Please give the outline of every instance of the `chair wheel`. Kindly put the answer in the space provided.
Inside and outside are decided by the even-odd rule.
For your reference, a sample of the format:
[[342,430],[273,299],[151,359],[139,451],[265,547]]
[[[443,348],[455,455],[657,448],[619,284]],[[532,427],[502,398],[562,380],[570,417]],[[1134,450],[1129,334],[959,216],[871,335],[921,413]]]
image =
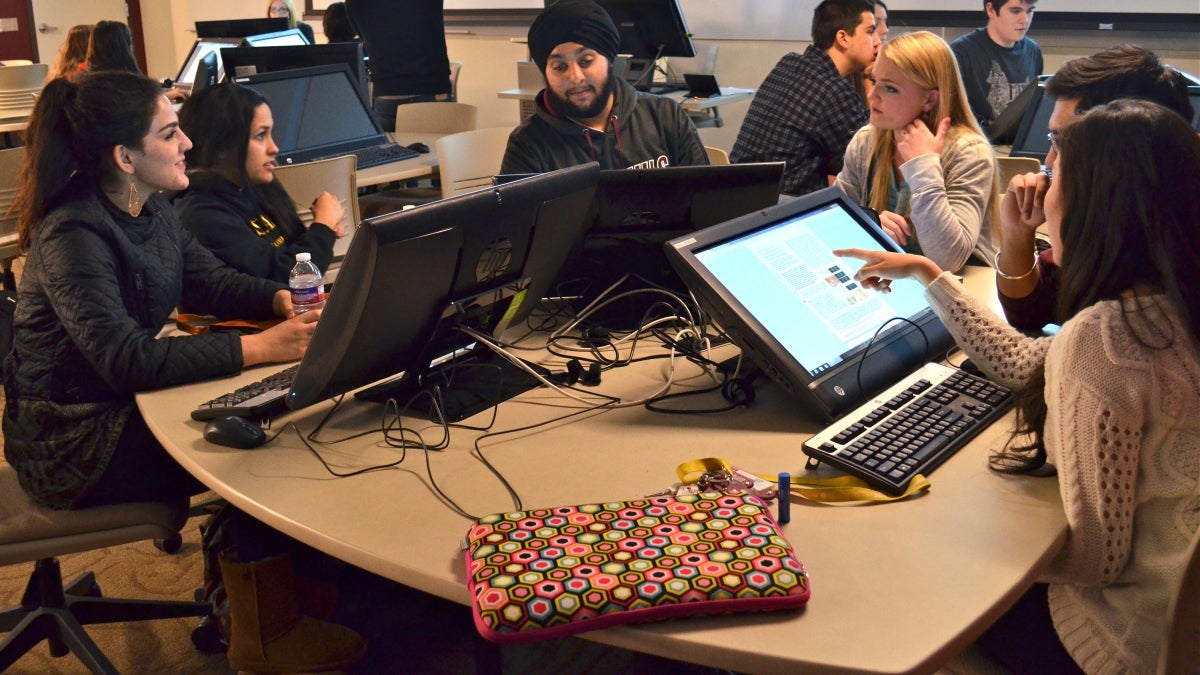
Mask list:
[[157,548],[162,551],[169,554],[177,553],[182,548],[182,535],[177,533],[165,539],[157,539],[154,543]]

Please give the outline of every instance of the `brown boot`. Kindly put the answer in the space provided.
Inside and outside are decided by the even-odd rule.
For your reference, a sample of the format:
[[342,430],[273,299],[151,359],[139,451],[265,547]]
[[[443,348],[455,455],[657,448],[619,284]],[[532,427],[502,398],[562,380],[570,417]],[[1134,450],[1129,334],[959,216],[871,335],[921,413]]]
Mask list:
[[349,628],[315,619],[297,612],[293,566],[290,556],[282,556],[252,563],[237,563],[235,550],[231,549],[220,554],[220,565],[229,600],[232,623],[232,633],[227,656],[232,669],[265,672],[311,672],[343,669],[353,664],[365,654],[366,640]]

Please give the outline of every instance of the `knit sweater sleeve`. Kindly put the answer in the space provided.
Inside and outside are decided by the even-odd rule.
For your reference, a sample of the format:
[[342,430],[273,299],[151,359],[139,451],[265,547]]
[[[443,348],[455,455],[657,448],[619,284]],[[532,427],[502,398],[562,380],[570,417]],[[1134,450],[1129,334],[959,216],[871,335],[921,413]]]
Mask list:
[[1023,335],[985,307],[968,293],[951,273],[945,271],[927,287],[926,294],[932,307],[964,352],[993,380],[1004,386],[1012,388],[1022,386],[1039,370],[1043,368],[1051,338],[1031,338]]
[[864,126],[855,133],[847,147],[842,168],[836,178],[835,186],[839,188],[849,196],[851,200],[863,207],[870,207],[868,195],[870,188],[867,184],[869,171],[870,153],[870,126]]

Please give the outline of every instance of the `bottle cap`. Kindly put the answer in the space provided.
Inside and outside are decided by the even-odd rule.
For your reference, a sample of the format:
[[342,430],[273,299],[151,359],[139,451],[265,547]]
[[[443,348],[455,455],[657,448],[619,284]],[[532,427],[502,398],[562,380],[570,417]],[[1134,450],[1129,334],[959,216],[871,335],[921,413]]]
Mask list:
[[296,262],[303,262],[311,260],[311,254],[308,252],[301,252],[296,254]]

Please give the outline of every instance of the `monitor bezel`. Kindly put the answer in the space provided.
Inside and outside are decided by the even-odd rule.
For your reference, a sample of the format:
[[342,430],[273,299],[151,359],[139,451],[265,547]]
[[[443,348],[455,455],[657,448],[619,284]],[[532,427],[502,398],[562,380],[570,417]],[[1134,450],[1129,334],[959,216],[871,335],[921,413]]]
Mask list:
[[360,97],[370,106],[367,70],[361,42],[339,42],[305,45],[247,46],[236,45],[220,49],[222,62],[234,64],[226,69],[230,78],[246,76],[237,74],[238,63],[264,68],[251,75],[344,63],[351,67],[357,75]]
[[[243,38],[243,42],[244,46],[256,47],[277,46],[304,46],[312,44],[300,29],[294,28],[284,30],[248,35]],[[272,41],[286,38],[298,39],[300,43],[294,44],[259,44]]]
[[787,392],[809,404],[805,407],[823,420],[832,420],[852,410],[873,395],[896,382],[892,374],[912,371],[927,361],[940,359],[955,342],[931,308],[927,307],[908,319],[913,323],[898,321],[889,325],[871,341],[846,353],[842,361],[814,375],[794,358],[747,308],[696,257],[697,253],[775,225],[801,214],[829,205],[836,205],[850,214],[878,245],[881,250],[902,252],[892,239],[852,200],[838,188],[830,187],[779,204],[775,206],[674,239],[666,244],[667,258],[702,307],[754,364]]
[[221,59],[220,52],[226,45],[231,46],[238,44],[241,39],[236,37],[216,38],[207,37],[194,40],[191,50],[185,58],[173,82],[177,86],[189,87],[193,84],[196,72],[203,54],[199,53],[202,45],[212,45],[213,47],[204,53],[213,52],[217,53],[219,78],[223,79],[224,68]]
[[1048,112],[1044,117],[1039,115],[1041,106],[1049,106],[1052,112],[1055,99],[1046,92],[1046,84],[1051,77],[1043,77],[1037,83],[1038,89],[1034,92],[1022,118],[1022,122],[1013,139],[1009,153],[1010,157],[1027,157],[1037,159],[1040,163],[1044,160],[1049,151],[1047,136],[1049,126],[1043,123],[1049,116]]

